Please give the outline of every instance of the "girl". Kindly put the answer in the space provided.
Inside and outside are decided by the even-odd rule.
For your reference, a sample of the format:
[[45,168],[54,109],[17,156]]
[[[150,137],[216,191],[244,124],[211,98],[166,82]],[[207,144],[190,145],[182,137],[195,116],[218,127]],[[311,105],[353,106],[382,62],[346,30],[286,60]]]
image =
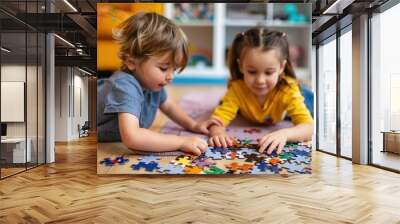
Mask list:
[[228,89],[221,103],[214,111],[210,120],[219,123],[210,127],[210,133],[209,144],[219,146],[227,147],[233,145],[233,139],[226,134],[224,127],[228,125],[235,117],[239,110],[243,117],[249,121],[261,124],[270,125],[282,121],[287,113],[295,126],[279,130],[268,134],[259,139],[260,152],[267,150],[267,154],[271,154],[274,149],[277,148],[277,154],[281,153],[283,148],[287,141],[303,141],[311,139],[313,132],[313,120],[309,112],[304,103],[304,99],[300,92],[296,77],[289,58],[289,44],[285,33],[269,30],[264,27],[257,27],[236,35],[229,53],[228,62],[231,75],[231,79],[228,85]]
[[197,137],[188,137],[162,134],[148,130],[154,119],[158,108],[178,124],[191,131],[208,134],[207,126],[210,122],[197,123],[179,108],[174,102],[167,98],[164,86],[170,83],[176,70],[182,71],[187,64],[188,56],[188,46],[186,37],[181,29],[166,18],[155,13],[141,13],[127,19],[122,24],[119,30],[114,36],[121,45],[119,56],[123,62],[121,71],[116,72],[108,79],[98,80],[98,142],[121,141],[127,148],[146,151],[167,151],[180,150],[199,155],[207,149],[207,142]]

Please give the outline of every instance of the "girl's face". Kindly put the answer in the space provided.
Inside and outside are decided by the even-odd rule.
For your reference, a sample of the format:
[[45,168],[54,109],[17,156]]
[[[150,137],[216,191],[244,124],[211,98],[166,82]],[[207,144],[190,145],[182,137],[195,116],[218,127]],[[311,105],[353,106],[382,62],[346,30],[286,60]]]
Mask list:
[[125,63],[130,71],[134,71],[135,76],[143,87],[152,91],[159,91],[163,87],[169,84],[172,80],[175,69],[171,62],[171,54],[167,53],[159,55],[151,56],[146,60],[140,63],[136,60],[131,58],[126,61]]
[[238,60],[240,70],[244,76],[244,81],[246,85],[256,96],[260,98],[264,97],[277,85],[279,78],[284,69],[286,64],[286,59],[282,62],[279,57],[278,52],[274,50],[263,51],[262,49],[258,48],[247,48],[243,53],[240,60]]

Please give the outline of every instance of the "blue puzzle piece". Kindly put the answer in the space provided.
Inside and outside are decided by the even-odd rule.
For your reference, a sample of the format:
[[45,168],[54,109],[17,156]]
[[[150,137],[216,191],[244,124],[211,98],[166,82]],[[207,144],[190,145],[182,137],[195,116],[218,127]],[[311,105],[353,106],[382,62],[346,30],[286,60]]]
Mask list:
[[222,158],[222,156],[220,152],[214,152],[210,150],[208,150],[205,152],[205,156],[208,158],[212,158],[214,160],[221,160]]
[[285,168],[289,171],[287,172],[296,173],[294,172],[301,173],[306,173],[306,171],[304,167],[304,166],[293,163],[286,163],[282,165],[282,168]]
[[290,153],[292,149],[286,146],[285,146],[282,151],[283,152]]
[[149,163],[154,162],[159,163],[157,162],[161,159],[160,158],[159,156],[147,155],[148,156],[143,156],[137,159],[141,161],[139,162]]
[[267,169],[268,170],[264,170],[264,171],[258,168],[259,167],[254,167],[251,171],[250,173],[253,174],[274,174],[276,173],[272,171]]
[[126,159],[122,156],[117,156],[114,160],[109,157],[105,158],[103,159],[105,160],[100,161],[100,164],[105,164],[107,166],[114,166],[117,162],[120,165],[124,165],[125,163],[129,161],[129,159]]
[[310,148],[302,145],[300,145],[295,149],[303,151],[309,152],[312,150]]
[[115,158],[117,159],[115,160],[119,163],[117,164],[123,165],[128,162],[129,162],[129,159],[124,158],[124,156],[119,156]]
[[107,166],[113,166],[114,164],[112,159],[108,157],[106,158],[104,158],[101,162],[100,160],[100,164],[105,164]]
[[296,149],[295,149],[291,151],[291,153],[297,156],[310,156],[310,152]]
[[210,150],[214,152],[219,152],[223,155],[225,155],[228,151],[228,149],[223,147],[218,147],[214,146],[216,147],[211,147]]
[[268,169],[274,173],[279,173],[279,166],[277,165],[270,165],[272,166],[268,166]]
[[261,162],[257,164],[257,168],[264,172],[265,171],[268,169],[268,164],[264,161]]
[[308,164],[310,164],[311,160],[310,161],[310,157],[306,156],[297,156],[293,158],[292,158],[294,162],[298,163],[299,164],[303,163]]
[[181,166],[179,166],[171,164],[166,164],[168,165],[164,165],[159,168],[158,171],[163,173],[172,174],[184,174],[184,168]]
[[141,162],[137,163],[139,164],[134,164],[130,166],[135,170],[140,170],[141,168],[145,168],[146,171],[151,172],[158,167],[158,163],[154,162],[147,163]]

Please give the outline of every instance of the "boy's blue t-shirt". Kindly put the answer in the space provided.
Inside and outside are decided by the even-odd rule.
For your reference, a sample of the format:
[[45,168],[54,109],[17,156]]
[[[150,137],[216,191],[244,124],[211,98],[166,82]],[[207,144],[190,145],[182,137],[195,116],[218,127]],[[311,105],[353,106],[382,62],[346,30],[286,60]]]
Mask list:
[[131,74],[119,70],[107,79],[99,79],[97,83],[97,136],[99,142],[110,142],[121,141],[121,137],[119,132],[118,113],[122,112],[126,112],[131,114],[138,118],[140,128],[146,128],[150,127],[154,120],[158,108],[167,98],[166,92],[164,88],[157,92],[143,89],[137,79]]

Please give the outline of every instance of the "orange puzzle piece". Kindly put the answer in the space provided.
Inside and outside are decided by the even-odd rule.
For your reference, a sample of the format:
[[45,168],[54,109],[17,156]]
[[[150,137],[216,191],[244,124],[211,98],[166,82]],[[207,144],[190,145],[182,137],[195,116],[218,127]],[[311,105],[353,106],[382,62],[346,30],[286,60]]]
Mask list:
[[203,170],[196,166],[192,167],[186,167],[184,170],[186,174],[200,174],[202,171]]
[[271,165],[275,165],[279,163],[281,163],[281,162],[280,158],[276,157],[272,158],[269,160],[269,162]]
[[250,163],[245,163],[241,165],[236,162],[232,162],[234,163],[224,165],[232,171],[237,172],[235,171],[240,170],[244,172],[248,172],[252,169],[254,165]]

